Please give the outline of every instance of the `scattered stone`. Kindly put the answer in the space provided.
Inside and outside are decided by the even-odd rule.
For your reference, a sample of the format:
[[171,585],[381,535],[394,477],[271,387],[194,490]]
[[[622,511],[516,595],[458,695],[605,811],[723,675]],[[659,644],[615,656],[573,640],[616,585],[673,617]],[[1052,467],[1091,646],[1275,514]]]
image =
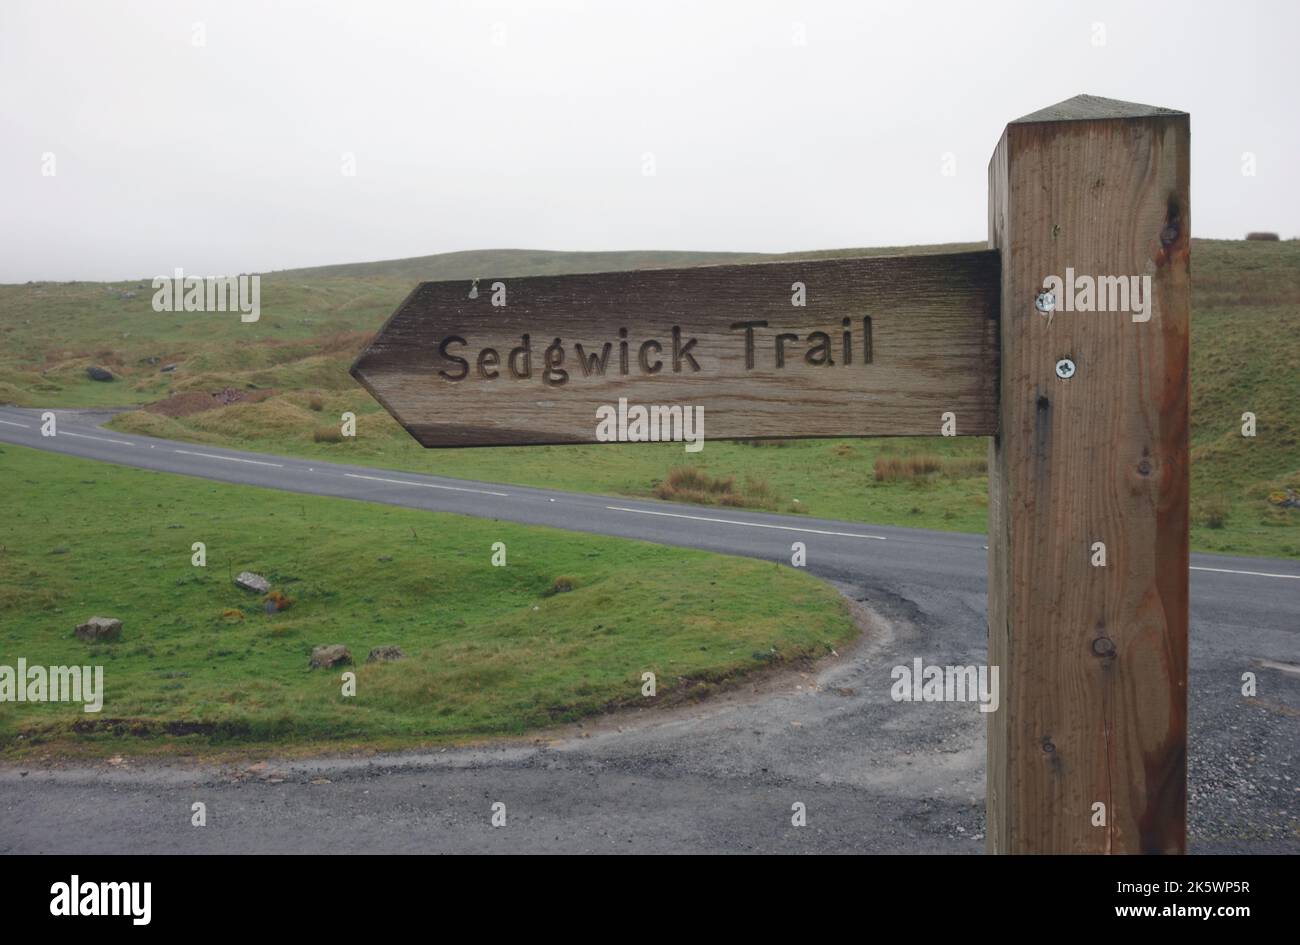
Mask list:
[[175,363],[169,363],[164,365],[160,368],[160,372],[165,373],[170,373],[176,370],[178,365]]
[[287,609],[292,606],[293,600],[279,591],[275,590],[266,595],[263,602],[265,612],[269,614],[273,614]]
[[274,769],[264,760],[247,767],[236,776],[236,780],[244,780],[253,777],[267,783],[282,783],[287,779],[284,772]]
[[1300,508],[1300,494],[1292,489],[1288,488],[1284,490],[1271,493],[1267,500],[1271,503],[1283,508]]
[[139,364],[150,365],[148,366],[156,365],[160,362],[160,358],[157,356],[148,356],[140,360]]
[[239,588],[261,594],[265,594],[269,592],[270,588],[270,582],[264,577],[255,573],[245,571],[237,575],[234,582]]
[[86,368],[86,374],[91,380],[103,382],[109,382],[115,379],[112,372],[102,367],[92,365]]
[[100,642],[111,641],[120,639],[122,624],[119,619],[93,616],[88,621],[77,626],[75,632],[77,637],[88,642]]
[[119,293],[119,298],[126,300],[133,299],[137,297],[136,292],[132,291],[125,292]]
[[388,645],[372,648],[368,655],[366,663],[380,662],[386,662],[400,660],[405,658],[405,654],[399,646],[393,645]]
[[310,664],[310,668],[331,668],[341,665],[349,665],[353,663],[353,659],[349,649],[345,645],[339,644],[317,646],[313,648]]
[[388,555],[378,556],[377,561],[383,563],[391,562],[393,560],[392,556]]
[[66,547],[60,546],[61,547],[56,547],[51,550],[50,554],[55,555],[61,555],[68,554],[70,549]]

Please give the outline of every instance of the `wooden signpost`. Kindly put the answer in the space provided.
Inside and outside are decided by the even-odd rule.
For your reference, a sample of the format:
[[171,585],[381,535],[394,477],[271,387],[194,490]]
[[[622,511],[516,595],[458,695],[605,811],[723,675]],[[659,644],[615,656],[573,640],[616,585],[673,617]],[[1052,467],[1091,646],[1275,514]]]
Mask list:
[[1185,850],[1188,587],[1189,128],[1186,113],[1080,95],[1008,125],[989,166],[989,252],[865,258],[420,284],[352,366],[352,374],[426,447],[583,443],[603,440],[599,419],[618,406],[703,407],[710,439],[956,434],[990,436],[989,663],[1000,667],[1000,709],[988,715],[987,845],[991,852],[1179,853]]

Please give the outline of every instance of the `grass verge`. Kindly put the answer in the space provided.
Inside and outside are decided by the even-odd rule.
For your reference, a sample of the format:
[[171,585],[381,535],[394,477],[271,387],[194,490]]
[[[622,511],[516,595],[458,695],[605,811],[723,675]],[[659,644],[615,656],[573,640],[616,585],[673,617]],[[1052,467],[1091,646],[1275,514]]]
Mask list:
[[[560,531],[208,482],[4,446],[0,458],[8,502],[0,533],[0,665],[103,665],[106,695],[97,715],[67,703],[0,703],[0,754],[22,758],[52,754],[181,753],[272,746],[338,749],[366,746],[390,748],[520,734],[615,708],[701,694],[765,666],[824,655],[857,632],[839,595],[809,575],[768,563]],[[262,573],[293,606],[268,614],[261,597],[235,587],[231,577],[244,570]],[[90,645],[74,637],[73,628],[94,614],[123,620],[120,642]],[[330,671],[307,668],[314,645],[348,645],[357,665]],[[371,647],[401,646],[405,660],[366,664]],[[657,674],[657,700],[640,695],[645,671]],[[355,697],[340,692],[344,668],[357,673]],[[506,567],[491,565],[494,542],[506,543]],[[206,545],[206,568],[192,565],[193,542]]]

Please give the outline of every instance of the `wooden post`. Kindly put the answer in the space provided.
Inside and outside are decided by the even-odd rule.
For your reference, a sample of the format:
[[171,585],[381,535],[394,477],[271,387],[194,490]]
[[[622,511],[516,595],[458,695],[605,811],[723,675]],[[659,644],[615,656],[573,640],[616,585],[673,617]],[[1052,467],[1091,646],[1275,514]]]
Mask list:
[[1189,118],[1185,113],[1082,95],[1008,124],[990,163],[989,244],[1002,252],[1000,417],[990,452],[989,661],[1000,667],[1001,709],[989,714],[987,815],[990,853],[1180,853],[1185,851],[1188,589]]

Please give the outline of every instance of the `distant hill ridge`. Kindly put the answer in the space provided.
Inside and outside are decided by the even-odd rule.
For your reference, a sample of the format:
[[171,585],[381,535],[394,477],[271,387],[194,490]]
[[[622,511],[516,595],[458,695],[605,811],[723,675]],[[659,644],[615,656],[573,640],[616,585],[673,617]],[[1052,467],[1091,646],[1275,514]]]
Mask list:
[[967,251],[986,248],[985,243],[954,243],[924,246],[862,248],[802,251],[778,254],[733,252],[659,251],[574,252],[524,249],[495,249],[462,251],[400,259],[330,265],[277,271],[263,274],[266,279],[370,278],[405,279],[411,282],[501,276],[549,275],[617,271],[645,268],[668,268],[720,264],[859,256],[908,255]]

